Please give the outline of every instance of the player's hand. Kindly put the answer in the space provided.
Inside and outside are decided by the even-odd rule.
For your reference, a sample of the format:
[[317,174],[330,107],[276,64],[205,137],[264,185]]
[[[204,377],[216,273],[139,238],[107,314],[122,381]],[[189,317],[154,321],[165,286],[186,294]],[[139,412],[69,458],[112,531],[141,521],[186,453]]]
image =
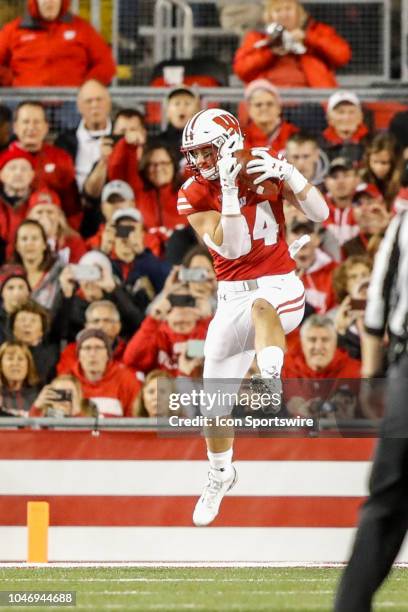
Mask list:
[[238,190],[238,186],[236,180],[241,169],[243,165],[238,164],[236,158],[231,156],[222,157],[218,162],[217,165],[219,171],[219,175],[221,187],[222,191],[231,191]]
[[228,130],[229,136],[227,140],[223,143],[219,149],[219,155],[222,157],[226,157],[230,156],[237,150],[243,148],[242,136],[236,131],[232,129]]
[[252,149],[252,154],[260,159],[254,159],[248,162],[246,168],[247,174],[261,174],[253,182],[255,184],[259,184],[269,179],[277,179],[287,181],[290,177],[293,171],[293,165],[283,158],[276,158],[271,155],[265,149]]

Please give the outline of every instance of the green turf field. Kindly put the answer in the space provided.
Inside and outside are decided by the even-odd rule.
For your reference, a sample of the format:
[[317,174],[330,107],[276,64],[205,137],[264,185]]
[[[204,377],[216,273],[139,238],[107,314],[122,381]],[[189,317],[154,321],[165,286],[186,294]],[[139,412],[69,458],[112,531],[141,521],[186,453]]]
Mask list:
[[[52,591],[77,591],[77,610],[138,610],[144,612],[151,610],[176,611],[190,610],[204,612],[241,611],[245,612],[269,611],[330,611],[333,594],[340,570],[333,568],[166,568],[150,568],[103,567],[99,568],[0,568],[1,590],[26,591],[41,590]],[[408,612],[408,569],[396,568],[388,582],[379,594],[375,610],[391,610],[395,612]],[[43,610],[50,609],[37,606],[23,609]],[[74,608],[59,608],[67,610]]]

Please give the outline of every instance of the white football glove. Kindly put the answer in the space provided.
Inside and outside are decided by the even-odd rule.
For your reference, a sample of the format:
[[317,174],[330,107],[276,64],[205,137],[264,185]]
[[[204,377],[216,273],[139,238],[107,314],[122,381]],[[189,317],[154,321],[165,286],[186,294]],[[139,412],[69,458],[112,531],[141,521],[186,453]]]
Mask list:
[[231,128],[228,132],[229,136],[225,142],[221,145],[219,149],[219,153],[220,157],[230,156],[236,151],[243,148],[242,136]]
[[259,184],[269,179],[277,179],[285,181],[289,180],[295,167],[283,158],[275,158],[266,151],[260,148],[252,150],[253,155],[260,158],[249,161],[246,166],[247,174],[261,174],[253,181],[255,185]]
[[292,258],[294,258],[297,253],[308,243],[309,243],[311,239],[310,235],[304,234],[290,244],[288,248],[289,253]]
[[238,186],[236,180],[239,173],[242,167],[242,165],[238,163],[236,158],[230,155],[223,157],[218,161],[217,165],[219,172],[219,176],[222,192],[231,192],[238,191]]

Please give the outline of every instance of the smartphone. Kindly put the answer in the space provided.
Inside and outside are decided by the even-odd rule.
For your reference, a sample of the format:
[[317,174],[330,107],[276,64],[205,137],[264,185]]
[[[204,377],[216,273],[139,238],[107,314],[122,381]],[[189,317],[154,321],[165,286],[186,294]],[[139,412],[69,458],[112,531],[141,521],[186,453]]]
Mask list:
[[129,225],[121,224],[117,226],[116,227],[116,236],[120,238],[124,238],[127,239],[132,231],[135,229],[133,225]]
[[101,269],[94,265],[77,264],[72,265],[74,277],[76,281],[95,281],[100,280],[101,276]]
[[194,297],[188,294],[179,294],[181,295],[174,294],[170,294],[168,297],[171,307],[195,307],[196,301]]
[[56,401],[64,401],[71,402],[72,400],[72,391],[67,389],[58,389],[52,388],[52,392],[53,392],[56,398]]
[[114,145],[125,136],[122,135],[119,135],[111,134],[110,137],[112,140]]
[[178,279],[182,282],[203,282],[208,280],[208,271],[204,268],[191,268],[181,267],[178,274]]
[[186,344],[186,356],[189,358],[204,358],[204,340],[189,339]]
[[365,299],[360,299],[352,298],[350,304],[352,310],[361,310],[359,311],[365,310],[367,302],[367,300]]

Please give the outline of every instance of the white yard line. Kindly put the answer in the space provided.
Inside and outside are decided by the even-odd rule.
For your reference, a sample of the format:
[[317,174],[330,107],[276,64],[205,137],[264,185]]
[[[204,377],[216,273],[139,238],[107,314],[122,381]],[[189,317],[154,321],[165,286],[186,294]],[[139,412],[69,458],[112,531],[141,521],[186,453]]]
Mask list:
[[[343,567],[345,563],[324,563],[292,562],[241,562],[141,562],[130,563],[124,562],[100,562],[96,563],[90,562],[54,562],[42,563],[8,562],[0,562],[0,568],[14,567],[19,568],[37,567],[58,568],[93,567],[97,568],[110,567],[115,568],[119,567],[130,568],[211,568],[258,568],[297,568],[310,567],[315,568],[338,567]],[[404,564],[399,564],[400,567],[408,567],[408,563]]]

